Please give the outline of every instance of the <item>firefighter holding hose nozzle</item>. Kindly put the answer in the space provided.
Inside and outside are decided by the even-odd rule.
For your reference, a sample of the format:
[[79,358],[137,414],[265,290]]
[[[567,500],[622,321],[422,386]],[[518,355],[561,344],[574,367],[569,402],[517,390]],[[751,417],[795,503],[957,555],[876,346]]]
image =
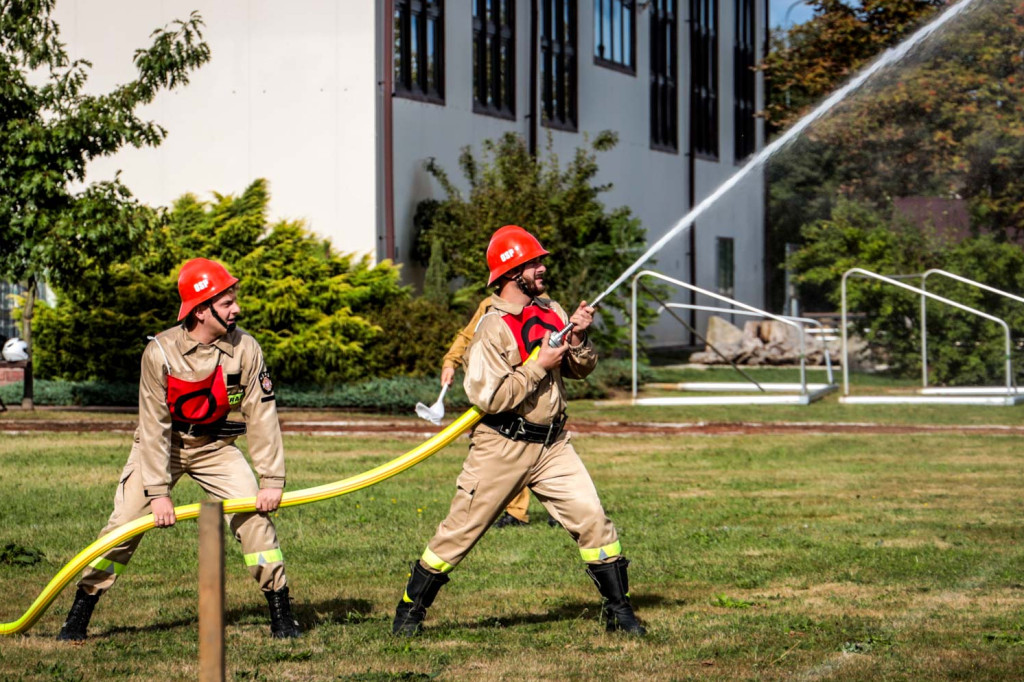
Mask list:
[[[441,587],[449,581],[449,575],[522,488],[529,488],[576,542],[588,573],[604,599],[602,613],[607,629],[642,636],[646,631],[636,618],[628,595],[627,560],[622,556],[617,531],[603,509],[595,487],[565,428],[567,399],[562,378],[583,379],[596,367],[597,355],[587,335],[595,310],[582,301],[570,318],[559,305],[544,296],[546,268],[540,259],[548,253],[534,236],[519,226],[509,225],[496,230],[487,249],[490,285],[496,286],[491,309],[481,318],[468,351],[464,387],[471,402],[485,414],[472,432],[469,452],[458,479],[450,511],[413,567],[393,622],[394,635],[415,636]],[[564,343],[554,348],[548,341],[570,321],[573,325]],[[540,350],[534,361],[525,362],[537,346]]]

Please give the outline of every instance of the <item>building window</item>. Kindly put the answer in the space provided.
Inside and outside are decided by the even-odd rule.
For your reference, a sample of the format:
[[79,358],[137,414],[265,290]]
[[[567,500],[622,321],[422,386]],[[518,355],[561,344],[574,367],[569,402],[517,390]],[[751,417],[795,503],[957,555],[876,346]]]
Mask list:
[[474,81],[473,92],[475,112],[511,119],[515,118],[515,0],[473,0],[473,67]]
[[651,49],[650,86],[650,114],[651,148],[675,153],[678,149],[677,38],[676,0],[652,0],[651,7],[650,43]]
[[394,93],[400,96],[440,103],[444,103],[444,0],[394,0]]
[[733,299],[735,292],[734,283],[734,238],[729,238],[720,237],[716,239],[717,265],[717,285],[718,293]]
[[623,70],[631,73],[635,73],[635,0],[594,0],[595,44],[595,64]]
[[719,155],[718,132],[718,76],[717,37],[718,11],[717,0],[690,0],[691,38],[691,132],[694,150],[697,156],[717,160]]
[[542,123],[549,127],[572,131],[577,130],[577,58],[576,54],[577,38],[577,0],[542,0],[540,43],[541,55]]
[[24,292],[23,288],[17,285],[0,281],[0,339],[7,340],[5,339],[19,336],[18,325],[18,321],[14,319],[14,305],[13,296],[20,295]]
[[741,162],[755,152],[756,140],[755,113],[755,8],[753,0],[736,0],[736,19],[734,53],[734,112],[735,162]]

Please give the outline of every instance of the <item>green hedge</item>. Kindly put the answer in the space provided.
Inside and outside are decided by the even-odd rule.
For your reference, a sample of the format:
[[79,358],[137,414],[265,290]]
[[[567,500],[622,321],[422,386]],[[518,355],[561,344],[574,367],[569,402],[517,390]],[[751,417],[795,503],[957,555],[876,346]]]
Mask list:
[[[409,413],[417,402],[433,403],[440,389],[438,377],[394,377],[338,386],[330,389],[313,386],[278,386],[278,405],[284,407],[349,409],[397,414]],[[136,384],[87,381],[78,382],[47,380],[35,380],[34,403],[40,406],[91,406],[136,407],[138,388]],[[613,389],[628,390],[631,380],[630,363],[624,360],[607,360],[599,363],[594,373],[584,381],[565,381],[570,399],[598,399],[608,397]],[[448,409],[467,409],[469,404],[458,376],[446,395],[445,402]],[[0,397],[9,405],[20,404],[23,389],[21,382],[0,386]],[[648,369],[642,366],[641,382],[647,377]]]
[[[93,381],[68,381],[35,379],[33,397],[35,404],[41,406],[91,406],[136,407],[138,403],[138,385],[134,383],[112,383]],[[20,405],[23,393],[22,382],[0,386],[0,396],[7,405]]]

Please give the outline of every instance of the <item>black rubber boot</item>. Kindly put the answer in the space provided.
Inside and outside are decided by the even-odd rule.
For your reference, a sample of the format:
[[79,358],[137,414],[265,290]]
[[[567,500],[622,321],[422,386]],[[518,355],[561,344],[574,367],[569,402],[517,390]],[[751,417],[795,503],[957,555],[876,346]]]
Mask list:
[[66,620],[57,636],[59,641],[82,641],[86,639],[86,631],[96,604],[100,595],[90,595],[78,588],[75,598]]
[[424,569],[417,560],[411,567],[411,574],[402,600],[398,603],[393,624],[393,635],[412,637],[417,635],[421,628],[421,624],[426,615],[426,611],[432,604],[441,587],[449,582],[450,578],[447,574],[433,573]]
[[290,606],[289,593],[289,588],[286,586],[276,591],[270,591],[264,592],[268,603],[271,621],[271,634],[273,638],[297,638],[302,634],[299,624],[292,614]]
[[646,630],[637,620],[629,600],[627,568],[630,562],[624,557],[620,557],[613,563],[588,565],[586,572],[593,580],[604,599],[602,613],[606,623],[606,629],[610,632],[619,630],[631,635],[642,636],[646,634]]
[[494,524],[494,528],[514,527],[525,526],[529,525],[528,522],[522,521],[506,511]]

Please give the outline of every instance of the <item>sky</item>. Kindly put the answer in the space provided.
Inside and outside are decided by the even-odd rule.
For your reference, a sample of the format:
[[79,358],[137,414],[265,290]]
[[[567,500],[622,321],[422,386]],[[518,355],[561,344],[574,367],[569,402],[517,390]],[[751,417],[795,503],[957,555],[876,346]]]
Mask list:
[[811,18],[812,14],[811,10],[804,2],[804,0],[769,0],[770,5],[769,12],[771,27],[781,26],[786,29],[793,24],[804,22]]

